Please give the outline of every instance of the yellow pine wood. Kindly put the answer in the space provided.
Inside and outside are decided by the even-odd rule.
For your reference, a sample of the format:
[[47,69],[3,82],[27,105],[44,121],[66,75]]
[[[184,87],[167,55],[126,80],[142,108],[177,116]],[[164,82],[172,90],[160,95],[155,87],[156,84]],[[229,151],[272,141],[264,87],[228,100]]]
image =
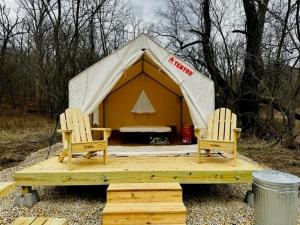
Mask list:
[[121,183],[110,184],[107,190],[107,203],[114,202],[159,202],[163,200],[169,202],[182,201],[182,197],[181,186],[177,183],[124,183],[120,184]]
[[74,108],[70,109],[70,115],[72,122],[73,128],[73,132],[75,139],[75,143],[79,143],[83,142],[81,140],[79,124],[78,111],[77,109],[72,109]]
[[91,130],[90,123],[88,115],[85,115],[84,113],[83,117],[85,125],[87,137],[88,142],[89,141],[93,141]]
[[[213,135],[213,127],[214,115],[214,111],[210,117],[209,116],[208,126],[207,133],[207,137],[205,138],[209,139],[212,139]],[[200,136],[199,138],[201,138]]]
[[131,190],[129,191],[136,190],[141,190],[139,191],[146,190],[179,190],[181,191],[182,189],[179,183],[117,183],[109,185],[107,191],[124,191]]
[[72,144],[72,151],[75,152],[81,152],[94,151],[98,151],[106,149],[107,143],[106,141],[94,141],[92,142],[80,143],[76,143]]
[[36,219],[29,225],[43,225],[47,220],[47,218],[39,217],[38,218],[34,218]]
[[213,129],[212,134],[212,138],[210,139],[214,140],[218,140],[219,128],[219,123],[220,109],[217,109],[214,113]]
[[87,142],[87,137],[85,125],[83,116],[79,110],[78,109],[77,113],[79,124],[79,131],[81,139],[81,142]]
[[[87,155],[91,152],[96,151],[103,151],[103,163],[106,164],[107,162],[107,151],[108,139],[110,135],[110,129],[97,129],[104,133],[104,139],[99,141],[93,141],[92,137],[90,124],[88,115],[83,114],[80,110],[73,108],[68,108],[65,113],[60,115],[61,123],[61,129],[57,131],[62,132],[64,146],[64,150],[58,158],[58,162],[63,162],[65,156],[68,155],[68,165],[69,171],[71,168],[71,163],[72,153],[88,152]],[[69,130],[73,132],[65,132]]]
[[38,218],[32,217],[17,217],[19,218],[15,219],[11,225],[67,225],[67,220],[63,218],[50,218],[36,217]]
[[3,197],[4,197],[9,194],[13,192],[15,190],[16,186],[15,187],[15,182],[0,182],[0,198]]
[[234,138],[233,132],[232,132],[234,128],[235,130],[237,123],[237,117],[233,112],[232,114],[231,117],[232,115],[231,122],[231,141],[232,141],[236,140]]
[[201,140],[199,144],[199,148],[202,149],[211,149],[223,151],[222,150],[232,151],[233,149],[233,142],[216,141],[210,140]]
[[[68,170],[71,170],[71,166],[72,154],[72,135],[69,133],[67,133],[65,137],[67,141],[68,145],[68,151],[67,149],[68,155]],[[57,160],[60,162],[62,162],[63,158],[61,159]]]
[[225,122],[225,108],[221,108],[220,111],[219,126],[219,131],[218,140],[223,141],[224,139]]
[[67,220],[63,218],[48,218],[47,221],[42,225],[67,225]]
[[224,141],[228,141],[232,139],[230,139],[231,137],[231,110],[227,109],[226,108],[225,115],[226,113],[225,117],[226,115],[225,122],[225,130]]
[[29,225],[36,219],[33,217],[18,217],[18,218],[14,220],[11,224],[12,225]]
[[129,190],[125,191],[108,191],[107,194],[107,203],[111,203],[130,202],[160,202],[163,200],[169,202],[175,202],[182,201],[182,194],[181,190],[132,190]]
[[174,221],[181,224],[185,224],[186,220],[186,209],[182,201],[182,193],[181,186],[177,183],[119,183],[117,184],[111,184],[107,190],[107,203],[103,211],[103,225],[122,224],[134,225],[135,224],[174,224]]
[[67,162],[59,163],[56,156],[23,169],[14,174],[16,185],[23,186],[48,186],[71,185],[97,185],[115,183],[157,183],[161,182],[196,183],[248,183],[252,182],[252,171],[263,169],[259,165],[245,159],[239,158],[237,160],[236,167],[233,167],[231,162],[221,156],[207,157],[203,157],[203,163],[199,164],[190,157],[156,156],[140,156],[136,157],[110,157],[110,163],[106,165],[101,164],[102,159],[97,157],[89,159],[81,158],[72,158],[72,171],[68,171],[67,166]]
[[[237,139],[239,138],[241,130],[236,128],[237,123],[237,119],[236,115],[229,110],[230,109],[221,108],[216,110],[211,116],[208,123],[208,134],[212,132],[212,138],[208,138],[208,135],[206,139],[202,139],[200,134],[199,136],[199,130],[195,130],[198,135],[197,156],[199,164],[202,162],[201,149],[205,149],[210,157],[210,150],[231,151],[233,156],[234,161],[234,165],[237,165]],[[209,131],[212,126],[213,131]],[[213,123],[212,120],[213,117]]]
[[[63,114],[60,114],[60,125],[62,130],[66,130],[68,129],[67,126],[66,120],[65,113],[61,113]],[[63,144],[63,148],[66,149],[68,145],[68,144],[65,138],[62,138]],[[63,133],[62,135],[64,135]]]
[[66,108],[65,113],[67,128],[68,130],[72,130],[72,140],[73,144],[75,142],[75,138],[73,130],[73,124],[71,114],[71,109],[67,109]]
[[180,202],[164,202],[162,197],[161,202],[131,202],[119,203],[121,202],[115,203],[107,203],[103,211],[103,215],[110,214],[117,214],[138,213],[185,213],[186,209],[182,201]]
[[174,221],[177,224],[186,224],[185,213],[154,213],[142,213],[138,214],[132,213],[134,214],[119,214],[107,215],[103,215],[103,225],[121,225],[119,224],[126,225],[149,225],[166,224],[170,224],[174,225]]

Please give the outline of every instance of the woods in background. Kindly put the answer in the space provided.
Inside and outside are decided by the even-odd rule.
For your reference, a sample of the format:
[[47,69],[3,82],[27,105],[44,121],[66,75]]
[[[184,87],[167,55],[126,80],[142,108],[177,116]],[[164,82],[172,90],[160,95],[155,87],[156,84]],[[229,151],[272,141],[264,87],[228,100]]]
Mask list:
[[[216,107],[225,106],[236,109],[244,129],[249,134],[279,136],[283,138],[287,145],[293,145],[294,138],[295,120],[300,118],[296,111],[297,101],[299,105],[300,74],[299,65],[300,56],[299,1],[269,0],[245,0],[241,1],[211,0],[167,0],[168,10],[160,10],[163,24],[157,32],[160,35],[166,37],[169,41],[169,48],[190,62],[199,70],[211,77],[216,86]],[[278,129],[278,121],[274,117],[274,110],[281,112],[282,129]],[[260,115],[262,107],[266,115],[263,121]]]
[[135,17],[131,7],[125,2],[121,0],[75,0],[71,1],[55,0],[17,0],[19,8],[17,14],[3,4],[0,5],[0,45],[1,49],[0,56],[0,104],[4,97],[10,98],[14,107],[30,103],[34,105],[37,110],[47,111],[52,115],[62,110],[67,106],[68,96],[67,90],[69,80],[83,70],[107,55],[113,50],[134,37],[143,30],[146,26],[141,27],[142,21]]
[[[299,22],[300,6],[299,0],[165,0],[165,4],[159,9],[154,20],[150,22],[138,17],[128,2],[123,0],[17,0],[18,11],[7,8],[4,3],[0,3],[0,105],[6,98],[15,107],[30,105],[38,111],[46,111],[53,115],[64,110],[68,103],[68,80],[142,32],[146,33],[165,45],[169,50],[191,63],[194,67],[208,76],[215,82],[217,107],[224,106],[234,109],[240,117],[243,127],[248,134],[265,135],[284,138],[288,145],[293,145],[295,124],[296,119],[300,119],[300,115],[295,112],[299,102],[300,78],[300,26]],[[278,129],[278,125],[274,111],[280,112],[282,129]],[[263,107],[264,117],[260,116]]]

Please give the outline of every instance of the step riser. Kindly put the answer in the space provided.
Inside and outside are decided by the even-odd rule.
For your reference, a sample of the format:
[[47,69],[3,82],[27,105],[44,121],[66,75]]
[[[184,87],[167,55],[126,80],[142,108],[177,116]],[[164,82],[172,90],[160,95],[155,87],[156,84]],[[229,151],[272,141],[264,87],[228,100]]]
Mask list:
[[175,221],[178,224],[185,224],[186,222],[186,214],[184,213],[159,213],[151,214],[153,213],[132,214],[125,214],[121,213],[123,214],[112,214],[114,215],[108,214],[109,215],[105,214],[103,216],[103,224],[108,225],[141,225],[162,224],[174,224]]
[[171,202],[181,202],[182,200],[182,192],[177,190],[167,191],[162,190],[162,191],[132,191],[128,191],[124,190],[126,191],[108,191],[107,194],[107,203],[128,202],[158,202],[162,201]]

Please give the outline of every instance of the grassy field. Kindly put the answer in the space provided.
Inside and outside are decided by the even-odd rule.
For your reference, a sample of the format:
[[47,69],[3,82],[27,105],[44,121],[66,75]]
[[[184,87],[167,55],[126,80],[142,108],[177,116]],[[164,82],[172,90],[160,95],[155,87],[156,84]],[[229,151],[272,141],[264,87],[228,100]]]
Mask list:
[[47,147],[55,125],[55,122],[46,117],[41,115],[27,114],[21,116],[13,113],[8,115],[0,115],[0,170],[14,165],[25,159],[27,155],[39,149]]
[[[13,166],[25,159],[28,154],[42,148],[49,146],[49,142],[55,126],[55,122],[47,117],[35,114],[23,114],[21,117],[19,113],[13,114],[0,115],[0,170]],[[238,152],[252,159],[269,167],[291,173],[300,176],[300,149],[288,149],[283,147],[278,144],[272,144],[276,141],[271,142],[255,139],[240,139]],[[56,136],[54,141],[59,141],[59,135]]]

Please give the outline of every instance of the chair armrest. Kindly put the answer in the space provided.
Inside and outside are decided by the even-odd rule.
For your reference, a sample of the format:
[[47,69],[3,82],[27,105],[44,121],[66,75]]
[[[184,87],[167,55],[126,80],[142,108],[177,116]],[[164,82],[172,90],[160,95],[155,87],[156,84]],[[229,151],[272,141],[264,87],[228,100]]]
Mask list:
[[67,130],[61,129],[57,129],[57,132],[62,133],[67,133],[65,134],[71,133],[74,131],[72,130]]
[[195,136],[199,139],[201,139],[202,136],[205,130],[206,132],[207,128],[195,128],[194,131]]
[[111,128],[91,128],[92,131],[102,131],[103,133],[103,138],[106,142],[110,136],[111,132]]
[[242,130],[240,129],[242,128],[234,128],[233,130],[234,134],[238,140],[238,138],[239,138]]
[[91,130],[96,131],[111,131],[111,128],[91,128]]

